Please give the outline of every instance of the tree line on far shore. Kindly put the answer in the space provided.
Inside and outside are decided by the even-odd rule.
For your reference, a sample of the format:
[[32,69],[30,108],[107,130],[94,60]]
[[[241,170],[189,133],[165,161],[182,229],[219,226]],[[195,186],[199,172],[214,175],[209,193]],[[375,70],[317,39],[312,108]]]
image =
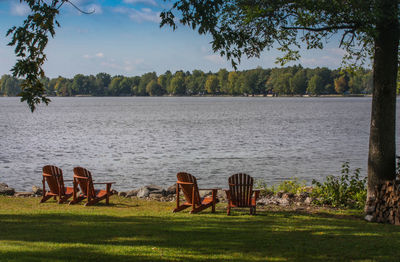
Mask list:
[[[128,77],[120,75],[112,76],[106,73],[100,73],[88,76],[81,74],[77,74],[71,79],[60,76],[52,79],[42,78],[47,95],[52,96],[74,96],[78,95],[99,96],[152,96],[173,95],[180,96],[203,95],[230,95],[234,96],[249,95],[303,95],[307,94],[315,96],[329,94],[370,94],[372,90],[372,70],[360,69],[351,73],[344,73],[337,69],[333,70],[324,67],[311,69],[298,65],[284,68],[263,69],[259,67],[251,70],[237,71],[229,71],[222,69],[215,73],[210,72],[206,73],[200,70],[195,70],[191,72],[178,71],[174,73],[168,71],[158,76],[155,72],[146,73],[141,76]],[[9,75],[3,75],[0,80],[0,95],[7,96],[17,96],[21,91],[20,84],[21,80]]]

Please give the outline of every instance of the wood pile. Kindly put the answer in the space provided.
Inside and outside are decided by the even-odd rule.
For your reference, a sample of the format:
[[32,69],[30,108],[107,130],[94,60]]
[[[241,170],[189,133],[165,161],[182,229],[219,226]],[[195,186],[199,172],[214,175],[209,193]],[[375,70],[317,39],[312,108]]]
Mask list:
[[380,185],[375,187],[375,198],[369,200],[366,211],[367,215],[371,216],[371,220],[381,223],[388,223],[398,225],[400,225],[400,180],[394,180],[392,181],[388,181]]

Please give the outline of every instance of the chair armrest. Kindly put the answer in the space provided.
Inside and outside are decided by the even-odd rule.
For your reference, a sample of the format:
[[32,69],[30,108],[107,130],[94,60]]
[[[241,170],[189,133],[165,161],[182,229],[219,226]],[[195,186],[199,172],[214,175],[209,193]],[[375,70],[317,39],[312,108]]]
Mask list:
[[194,183],[188,182],[184,182],[178,181],[175,183],[179,184],[190,185],[194,185]]
[[88,179],[90,178],[86,177],[85,177],[74,175],[74,178],[81,179],[89,180]]
[[253,192],[260,192],[262,190],[258,189],[253,189]]
[[73,180],[64,180],[64,182],[73,182]]
[[97,183],[92,183],[95,184],[114,184],[117,182],[95,182]]

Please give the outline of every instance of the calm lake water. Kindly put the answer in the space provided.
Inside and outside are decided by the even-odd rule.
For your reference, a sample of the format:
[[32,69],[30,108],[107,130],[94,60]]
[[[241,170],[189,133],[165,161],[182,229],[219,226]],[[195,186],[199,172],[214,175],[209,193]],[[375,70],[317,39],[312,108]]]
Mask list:
[[20,103],[18,98],[0,98],[0,180],[19,190],[29,190],[33,184],[41,185],[41,167],[47,164],[57,165],[63,169],[65,179],[71,179],[73,166],[83,166],[90,170],[97,181],[117,181],[115,189],[126,190],[152,183],[168,187],[176,181],[176,172],[187,171],[198,177],[200,186],[215,186],[226,187],[228,176],[236,172],[245,172],[258,179],[273,183],[293,177],[304,179],[310,183],[313,178],[321,179],[331,174],[339,174],[343,161],[349,161],[352,168],[362,168],[362,174],[366,175],[371,98],[293,98],[169,97],[154,98],[150,97],[89,97],[71,98],[54,98],[48,107],[42,106],[33,115],[24,103]]

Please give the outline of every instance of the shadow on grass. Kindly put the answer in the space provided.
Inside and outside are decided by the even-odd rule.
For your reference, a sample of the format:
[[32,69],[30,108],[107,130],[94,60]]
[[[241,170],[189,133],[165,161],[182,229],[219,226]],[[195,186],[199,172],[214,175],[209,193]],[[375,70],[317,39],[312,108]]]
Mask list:
[[161,261],[179,260],[184,261],[220,261],[226,259],[233,261],[259,260],[264,261],[270,259],[296,261],[309,261],[313,260],[328,261],[372,259],[378,261],[396,261],[400,242],[400,229],[391,225],[370,224],[360,220],[350,219],[338,219],[337,215],[279,211],[258,212],[257,216],[244,215],[240,212],[236,212],[231,216],[226,216],[224,211],[218,210],[217,214],[203,213],[198,215],[178,214],[162,214],[158,216],[131,215],[125,216],[97,214],[93,213],[77,214],[64,212],[45,214],[0,214],[0,245],[7,244],[12,248],[0,248],[0,254],[8,260],[24,261],[63,260],[68,261],[81,260],[138,260]]

